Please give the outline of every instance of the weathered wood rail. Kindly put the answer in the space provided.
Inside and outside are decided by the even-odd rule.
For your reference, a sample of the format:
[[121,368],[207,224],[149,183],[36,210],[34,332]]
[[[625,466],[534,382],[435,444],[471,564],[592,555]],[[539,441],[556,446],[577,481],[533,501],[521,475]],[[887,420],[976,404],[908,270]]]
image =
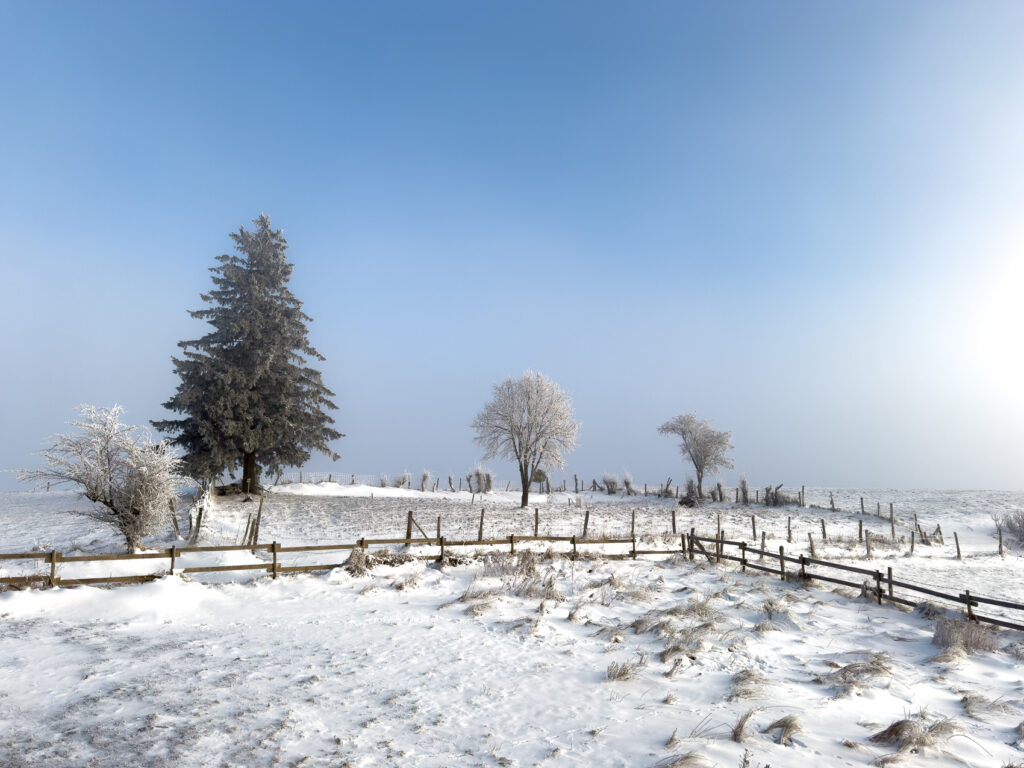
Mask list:
[[[461,547],[508,546],[513,554],[517,544],[536,542],[570,544],[572,550],[566,554],[576,559],[582,546],[629,545],[629,552],[614,554],[602,553],[602,557],[622,559],[648,555],[682,554],[692,561],[699,554],[710,562],[719,564],[722,560],[738,563],[743,571],[750,569],[779,577],[784,580],[799,578],[852,587],[872,596],[881,604],[888,602],[916,608],[917,601],[893,594],[896,588],[947,601],[965,609],[968,620],[1024,631],[1024,624],[979,614],[974,609],[982,604],[1024,613],[1024,603],[972,595],[968,590],[956,595],[895,579],[890,566],[885,572],[827,561],[805,555],[786,555],[784,545],[776,551],[748,546],[746,542],[725,539],[724,534],[707,537],[698,535],[693,528],[689,534],[679,534],[679,549],[637,549],[637,536],[626,538],[595,538],[571,536],[510,536],[502,538],[449,540],[445,537],[359,539],[355,542],[292,546],[284,546],[279,543],[174,547],[137,553],[115,554],[64,555],[60,552],[0,553],[0,561],[43,560],[49,567],[49,571],[20,576],[0,577],[0,584],[11,587],[40,586],[65,586],[142,583],[158,579],[170,574],[192,574],[243,571],[263,571],[275,579],[281,574],[323,571],[344,566],[343,561],[286,566],[279,561],[279,554],[341,551],[394,545],[439,547],[439,555],[419,555],[420,559],[443,560],[448,549]],[[151,573],[69,578],[57,573],[60,564],[154,559],[169,560],[169,569]],[[265,552],[271,558],[266,562],[175,568],[180,558],[191,553],[241,552]],[[867,579],[854,581],[823,573],[822,569],[855,574]],[[726,553],[728,547],[739,554]],[[787,570],[787,564],[797,567]]]

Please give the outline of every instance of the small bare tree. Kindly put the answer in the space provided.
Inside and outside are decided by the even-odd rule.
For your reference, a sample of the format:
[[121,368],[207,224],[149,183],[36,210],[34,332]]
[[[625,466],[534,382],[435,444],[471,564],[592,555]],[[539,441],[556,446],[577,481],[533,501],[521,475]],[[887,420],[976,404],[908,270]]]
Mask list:
[[706,473],[714,473],[723,468],[733,469],[733,462],[725,454],[732,449],[729,432],[714,430],[707,422],[699,420],[692,414],[682,414],[666,422],[658,428],[659,434],[676,435],[681,438],[680,450],[685,458],[692,462],[696,473],[698,498],[703,498],[702,482]]
[[129,551],[137,549],[143,537],[155,531],[168,514],[176,486],[185,480],[178,475],[179,462],[169,451],[166,443],[156,443],[145,428],[120,423],[121,407],[103,408],[84,405],[78,408],[82,419],[72,423],[77,433],[57,435],[53,446],[45,451],[46,467],[38,470],[21,470],[20,479],[37,483],[71,483],[81,487],[83,495],[98,506],[84,514],[115,527],[124,538]]
[[494,386],[494,396],[476,416],[472,425],[476,433],[475,441],[485,449],[484,460],[500,457],[515,461],[519,469],[522,491],[521,506],[528,507],[530,483],[534,481],[536,469],[559,469],[565,466],[564,453],[574,450],[580,424],[575,420],[569,395],[544,374],[528,371],[516,378],[510,377]]

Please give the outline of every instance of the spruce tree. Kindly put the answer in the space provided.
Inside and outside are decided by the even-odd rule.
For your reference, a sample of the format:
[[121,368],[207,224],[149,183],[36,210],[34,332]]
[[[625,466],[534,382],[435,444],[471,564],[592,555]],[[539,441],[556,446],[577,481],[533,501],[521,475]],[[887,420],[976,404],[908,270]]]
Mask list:
[[189,312],[192,317],[208,322],[213,330],[198,340],[179,342],[183,356],[171,358],[180,381],[176,394],[163,405],[183,418],[152,422],[159,431],[174,435],[171,442],[184,450],[183,464],[194,478],[217,478],[226,471],[232,475],[241,465],[243,491],[257,489],[261,471],[276,473],[284,466],[303,466],[314,450],[338,459],[328,444],[341,436],[325,411],[336,408],[319,372],[307,365],[307,359],[325,360],[309,343],[306,324],[311,321],[287,286],[293,268],[284,255],[288,246],[280,230],[272,230],[268,216],[260,215],[252,232],[242,228],[231,234],[237,254],[217,256],[218,266],[212,267],[214,289],[200,297],[209,307]]

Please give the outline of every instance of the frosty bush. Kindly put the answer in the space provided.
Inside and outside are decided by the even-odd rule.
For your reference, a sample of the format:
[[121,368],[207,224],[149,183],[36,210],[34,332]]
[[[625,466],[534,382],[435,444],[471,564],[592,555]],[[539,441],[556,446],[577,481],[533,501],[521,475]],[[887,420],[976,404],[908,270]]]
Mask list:
[[627,495],[634,495],[637,493],[633,487],[633,478],[630,472],[624,470],[623,475],[623,484],[625,488]]
[[469,483],[471,492],[476,493],[490,493],[493,489],[494,471],[478,465],[473,471],[466,476],[467,482]]
[[1024,544],[1024,511],[1017,510],[1004,516],[1001,521],[1002,526],[1021,543]]
[[185,480],[178,475],[179,461],[170,454],[166,442],[155,443],[147,429],[121,424],[120,419],[123,409],[116,405],[110,409],[84,405],[78,409],[82,420],[72,423],[78,433],[57,435],[53,446],[45,451],[46,468],[38,470],[24,470],[19,473],[20,479],[42,483],[71,483],[81,487],[83,495],[98,506],[84,514],[115,527],[124,538],[129,551],[136,550],[143,537],[155,531],[168,513],[176,485]]
[[432,480],[432,476],[429,470],[423,470],[420,481],[420,489],[422,493],[428,490],[430,486]]
[[388,475],[385,473],[381,473],[379,483],[380,481],[380,488],[384,488],[388,487]]
[[749,489],[748,482],[744,474],[740,476],[740,490],[741,500],[744,505],[749,505]]
[[609,473],[604,473],[602,477],[602,482],[608,495],[614,495],[617,493],[620,480],[615,474]]
[[407,471],[392,480],[392,486],[396,488],[401,488],[405,487],[411,483],[411,474]]

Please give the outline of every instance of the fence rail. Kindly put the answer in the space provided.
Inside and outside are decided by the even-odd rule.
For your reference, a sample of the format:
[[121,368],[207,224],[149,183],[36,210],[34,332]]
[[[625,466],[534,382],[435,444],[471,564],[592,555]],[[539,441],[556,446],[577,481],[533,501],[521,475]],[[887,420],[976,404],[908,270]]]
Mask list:
[[[284,565],[279,562],[278,554],[353,550],[394,545],[440,547],[440,555],[420,555],[422,559],[444,561],[447,549],[457,547],[508,546],[513,554],[517,543],[541,542],[571,544],[571,557],[577,558],[581,546],[630,545],[630,552],[603,557],[634,558],[643,555],[664,555],[681,554],[693,561],[698,553],[714,564],[726,561],[739,563],[742,570],[751,569],[785,579],[796,578],[818,580],[851,587],[873,596],[879,604],[890,602],[916,608],[917,602],[894,594],[895,587],[946,601],[965,608],[967,620],[1024,631],[1024,624],[977,614],[973,609],[982,604],[1024,612],[1024,604],[970,594],[968,590],[955,595],[893,578],[891,566],[885,572],[831,562],[804,555],[787,556],[783,545],[776,552],[716,536],[700,536],[693,530],[679,535],[679,548],[638,550],[636,535],[629,538],[594,538],[573,536],[515,536],[450,540],[445,537],[359,539],[354,542],[283,547],[278,541],[267,544],[174,547],[141,553],[81,555],[66,556],[57,551],[0,554],[0,560],[46,560],[50,573],[0,577],[0,585],[19,587],[36,584],[49,587],[125,583],[144,583],[172,573],[191,574],[242,571],[264,571],[275,579],[281,574],[320,571],[341,567],[343,563]],[[57,571],[57,564],[138,560],[167,558],[171,564],[167,572],[73,578],[61,577]],[[270,555],[270,562],[175,568],[178,559],[187,554],[238,551],[263,552]],[[866,577],[873,581],[856,582],[819,572],[811,572],[808,568],[837,570]],[[764,564],[765,560],[778,562],[777,568]],[[727,554],[726,548],[738,549],[738,554]],[[787,563],[800,569],[787,571]],[[760,562],[750,561],[753,554]]]

